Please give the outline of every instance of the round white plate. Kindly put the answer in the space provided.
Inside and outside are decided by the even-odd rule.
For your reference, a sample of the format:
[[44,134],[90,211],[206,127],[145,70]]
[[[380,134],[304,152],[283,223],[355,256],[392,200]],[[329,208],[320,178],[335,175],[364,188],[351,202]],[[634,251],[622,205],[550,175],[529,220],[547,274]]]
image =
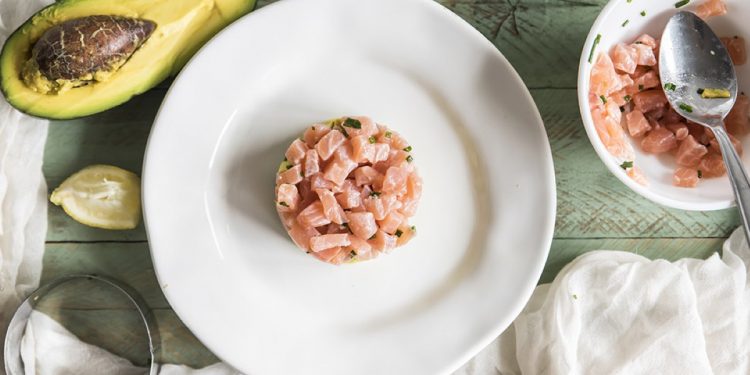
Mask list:
[[[507,327],[525,304],[540,275],[551,243],[555,214],[555,186],[551,152],[539,114],[521,79],[491,43],[459,18],[430,0],[285,0],[262,9],[230,26],[201,50],[175,81],[163,104],[149,139],[144,170],[144,211],[155,269],[164,293],[181,319],[209,349],[239,370],[249,374],[446,374],[466,361]],[[285,233],[274,209],[274,174],[287,145],[310,124],[336,116],[366,114],[402,133],[413,144],[415,161],[425,182],[419,212],[413,219],[419,235],[406,246],[376,260],[337,267],[319,261],[298,250]]]

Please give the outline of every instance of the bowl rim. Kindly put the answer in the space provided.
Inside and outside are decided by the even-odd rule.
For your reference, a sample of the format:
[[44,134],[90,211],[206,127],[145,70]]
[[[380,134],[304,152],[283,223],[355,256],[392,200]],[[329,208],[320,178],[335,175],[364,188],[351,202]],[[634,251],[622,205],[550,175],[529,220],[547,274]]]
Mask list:
[[577,91],[579,108],[583,125],[590,142],[600,159],[611,173],[632,190],[643,197],[663,206],[690,211],[714,211],[734,207],[735,203],[734,199],[728,200],[717,200],[702,203],[690,202],[672,198],[656,193],[646,186],[641,185],[633,180],[614,160],[602,143],[594,127],[588,101],[589,76],[587,68],[593,64],[588,61],[591,49],[599,32],[606,20],[618,4],[625,0],[610,0],[605,7],[601,10],[590,29],[582,49],[578,70]]

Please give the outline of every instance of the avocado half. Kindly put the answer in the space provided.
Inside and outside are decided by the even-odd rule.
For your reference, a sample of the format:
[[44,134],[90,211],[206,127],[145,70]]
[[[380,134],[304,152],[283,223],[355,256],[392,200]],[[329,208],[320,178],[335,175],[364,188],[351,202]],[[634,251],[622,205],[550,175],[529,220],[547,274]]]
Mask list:
[[[202,45],[225,26],[254,9],[256,0],[61,0],[38,12],[17,29],[7,40],[0,53],[0,89],[9,103],[19,110],[34,116],[52,119],[70,119],[89,115],[109,109],[125,102],[134,96],[149,90],[168,77],[176,74]],[[148,20],[157,24],[154,32],[129,58],[126,62],[105,81],[93,83],[56,94],[42,94],[31,89],[22,79],[22,67],[31,57],[32,49],[45,31],[62,22],[93,15],[109,15]]]

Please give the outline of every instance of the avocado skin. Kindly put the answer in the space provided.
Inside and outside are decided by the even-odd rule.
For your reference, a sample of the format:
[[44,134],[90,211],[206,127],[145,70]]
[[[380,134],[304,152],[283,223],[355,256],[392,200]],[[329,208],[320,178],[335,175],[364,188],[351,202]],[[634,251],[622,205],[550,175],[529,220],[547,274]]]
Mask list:
[[[43,14],[59,15],[59,23],[76,17],[65,17],[66,8],[74,7],[75,12],[80,13],[82,6],[95,1],[102,3],[110,2],[116,4],[142,3],[146,1],[130,0],[57,0],[56,2],[43,8],[28,19],[11,34],[0,49],[0,92],[12,106],[24,114],[34,117],[53,120],[70,120],[90,116],[123,104],[132,98],[154,87],[171,77],[175,76],[200,47],[223,28],[256,8],[258,0],[215,0],[213,1],[232,5],[232,12],[218,12],[222,18],[218,24],[215,19],[211,25],[192,25],[196,28],[203,27],[204,31],[208,30],[208,37],[181,45],[181,51],[191,51],[191,56],[180,56],[176,53],[170,61],[159,61],[169,66],[160,67],[162,72],[166,71],[166,74],[155,75],[157,79],[140,79],[136,76],[132,77],[134,89],[131,93],[114,95],[110,98],[106,89],[92,96],[102,97],[96,105],[89,109],[85,105],[76,105],[76,111],[65,110],[59,111],[58,108],[64,108],[68,93],[57,96],[25,93],[24,96],[36,96],[35,101],[30,103],[15,99],[14,93],[20,89],[28,89],[20,76],[21,65],[12,61],[18,57],[19,41],[24,42],[22,35],[30,31],[39,31],[37,24]],[[166,7],[186,0],[150,0],[154,7]],[[22,60],[30,58],[34,42],[20,46],[28,51]],[[11,63],[16,71],[12,75],[4,67]],[[54,109],[47,108],[47,101],[56,103]],[[82,16],[102,14],[100,9]],[[95,85],[108,86],[111,82],[100,82]],[[161,20],[153,19],[158,27]],[[69,100],[71,106],[79,101]],[[112,15],[130,16],[113,12]],[[76,88],[68,92],[73,92],[84,88]],[[164,43],[174,42],[167,38]],[[136,51],[134,55],[138,55],[140,51]],[[102,101],[109,102],[101,105]],[[48,22],[40,22],[48,25]]]

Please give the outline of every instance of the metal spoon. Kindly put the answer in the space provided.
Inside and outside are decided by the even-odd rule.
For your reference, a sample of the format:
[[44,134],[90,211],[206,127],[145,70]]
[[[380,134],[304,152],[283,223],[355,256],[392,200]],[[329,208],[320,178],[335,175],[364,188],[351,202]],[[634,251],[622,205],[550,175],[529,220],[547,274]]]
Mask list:
[[[737,95],[737,81],[734,66],[726,49],[719,39],[705,22],[691,12],[680,12],[671,17],[662,36],[659,58],[659,66],[660,74],[667,98],[674,109],[681,115],[689,120],[711,128],[720,146],[726,167],[735,195],[746,236],[750,240],[750,229],[748,225],[748,215],[750,211],[750,184],[748,176],[723,124],[724,119],[734,105]],[[728,97],[708,99],[703,97],[700,92],[706,89],[717,89],[724,90]]]

